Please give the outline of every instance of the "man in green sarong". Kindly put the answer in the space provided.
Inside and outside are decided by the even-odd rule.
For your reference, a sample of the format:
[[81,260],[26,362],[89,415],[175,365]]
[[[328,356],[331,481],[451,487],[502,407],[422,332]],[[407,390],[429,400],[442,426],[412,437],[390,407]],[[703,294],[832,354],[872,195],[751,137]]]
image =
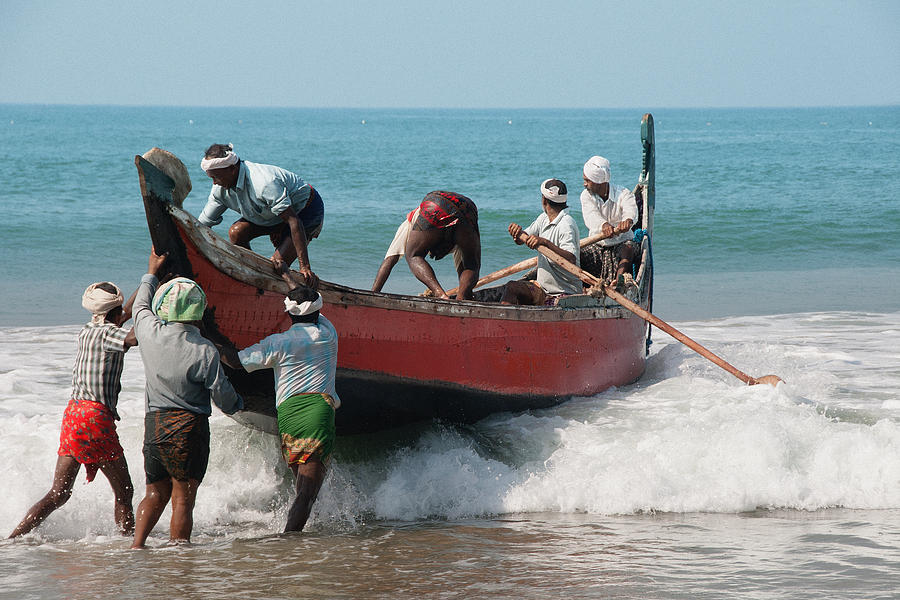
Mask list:
[[295,476],[296,497],[289,511],[285,531],[301,531],[306,523],[326,473],[326,467],[333,450],[335,441],[335,410],[341,404],[335,390],[338,338],[334,325],[318,313],[322,306],[322,296],[308,287],[299,287],[290,291],[285,300],[285,308],[294,324],[285,332],[272,335],[238,353],[233,346],[219,347],[224,362],[234,368],[242,368],[249,372],[265,368],[273,368],[276,391],[276,405],[283,457]]

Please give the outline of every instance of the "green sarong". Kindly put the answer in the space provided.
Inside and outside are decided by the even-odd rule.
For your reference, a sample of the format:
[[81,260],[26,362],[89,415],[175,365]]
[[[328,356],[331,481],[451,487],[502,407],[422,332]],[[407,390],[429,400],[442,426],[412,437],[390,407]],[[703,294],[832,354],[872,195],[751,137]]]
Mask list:
[[284,400],[277,408],[278,424],[283,456],[288,464],[306,463],[311,457],[316,456],[324,463],[328,461],[333,451],[336,437],[335,420],[335,412],[332,406],[334,402],[328,394],[320,393],[294,395]]

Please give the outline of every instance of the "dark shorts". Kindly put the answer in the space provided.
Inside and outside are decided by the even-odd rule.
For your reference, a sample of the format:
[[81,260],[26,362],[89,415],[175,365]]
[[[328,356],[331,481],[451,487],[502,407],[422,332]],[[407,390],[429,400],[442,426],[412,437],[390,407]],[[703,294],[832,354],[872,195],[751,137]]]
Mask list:
[[179,481],[187,481],[191,479],[202,481],[208,466],[210,433],[207,416],[180,409],[165,410],[149,412],[145,415],[145,431],[143,452],[146,483],[150,484],[169,478]]
[[[303,226],[306,237],[308,242],[320,235],[324,222],[324,203],[318,192],[313,187],[309,199],[303,210],[298,213],[298,217]],[[290,226],[283,222],[272,226],[264,226],[252,224],[254,229],[261,235],[268,234],[275,249],[285,240],[290,238]],[[234,223],[250,223],[246,219],[240,218]]]

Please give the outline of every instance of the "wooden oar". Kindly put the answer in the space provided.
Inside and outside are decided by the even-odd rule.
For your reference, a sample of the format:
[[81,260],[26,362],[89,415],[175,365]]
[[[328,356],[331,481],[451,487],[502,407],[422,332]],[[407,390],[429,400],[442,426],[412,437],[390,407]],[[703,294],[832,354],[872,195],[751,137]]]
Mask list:
[[[535,267],[537,263],[537,257],[533,257],[491,273],[479,279],[473,288],[473,290],[513,274]],[[582,239],[580,243],[580,249],[607,238],[610,237],[601,233]],[[454,288],[446,292],[449,296],[453,296],[458,290],[458,288]]]
[[[775,375],[766,375],[759,378],[755,378],[739,370],[711,351],[652,314],[626,298],[609,285],[605,285],[600,279],[578,267],[551,250],[543,246],[539,246],[537,250],[549,259],[579,278],[590,286],[599,288],[608,296],[625,308],[665,332],[671,336],[749,385],[754,385],[765,383],[774,386],[783,380]],[[526,236],[523,232],[518,238],[523,241]]]

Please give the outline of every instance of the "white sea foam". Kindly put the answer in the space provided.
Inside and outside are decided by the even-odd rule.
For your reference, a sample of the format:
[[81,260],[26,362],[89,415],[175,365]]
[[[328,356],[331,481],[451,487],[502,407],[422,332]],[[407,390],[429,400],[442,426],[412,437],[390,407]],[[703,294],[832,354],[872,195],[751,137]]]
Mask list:
[[[310,528],[350,528],[369,519],[412,520],[526,512],[614,514],[640,512],[740,512],[763,508],[818,509],[829,507],[871,509],[900,508],[900,374],[896,371],[895,335],[879,333],[900,331],[900,314],[828,313],[680,323],[678,327],[750,375],[779,374],[787,384],[746,387],[730,375],[657,331],[647,373],[638,383],[535,413],[497,415],[471,427],[432,426],[400,444],[370,443],[363,439],[339,439],[339,449],[313,513]],[[49,486],[56,458],[60,418],[67,399],[75,328],[0,328],[0,469],[7,477],[6,503],[0,504],[0,531],[9,531]],[[224,415],[214,412],[210,466],[194,511],[197,536],[263,535],[281,529],[292,492],[289,473],[280,460],[276,438],[242,428]],[[86,487],[81,474],[71,501],[52,516],[36,535],[54,539],[102,539],[114,533],[111,493],[102,476]],[[142,445],[143,373],[138,353],[127,354],[120,408],[119,432],[136,488],[135,505],[143,493]],[[155,535],[164,535],[165,514]]]

